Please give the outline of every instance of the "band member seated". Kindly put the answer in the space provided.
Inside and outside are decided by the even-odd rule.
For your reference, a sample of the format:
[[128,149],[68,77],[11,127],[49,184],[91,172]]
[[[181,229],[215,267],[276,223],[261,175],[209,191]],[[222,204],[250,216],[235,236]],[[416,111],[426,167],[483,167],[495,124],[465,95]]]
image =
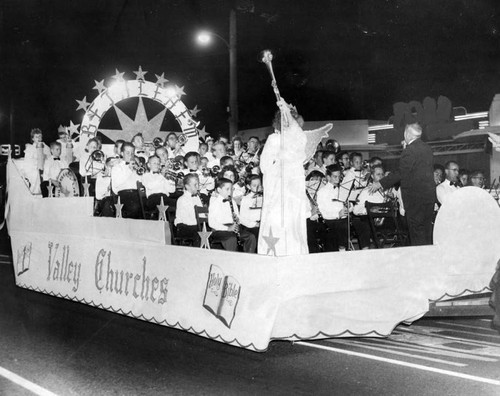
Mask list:
[[208,145],[206,143],[202,142],[200,142],[198,152],[200,155],[200,157],[205,157],[207,152],[208,152]]
[[340,246],[347,246],[348,240],[347,234],[348,228],[347,218],[348,212],[345,203],[340,200],[341,194],[340,184],[342,171],[340,166],[336,164],[326,167],[326,174],[327,184],[320,188],[317,195],[317,200],[318,208],[325,222],[327,235],[325,239],[324,250],[327,252],[334,251],[338,251]]
[[189,238],[193,240],[193,246],[198,247],[200,246],[201,239],[198,233],[198,228],[195,211],[195,206],[203,206],[198,193],[199,185],[198,175],[195,173],[190,173],[185,176],[183,181],[184,187],[184,193],[178,198],[176,208],[176,215],[174,223],[177,229],[177,236],[184,238]]
[[217,196],[212,196],[210,200],[208,219],[209,225],[213,231],[212,236],[214,240],[221,242],[225,250],[236,251],[238,247],[238,242],[242,243],[244,252],[253,253],[256,251],[256,239],[253,234],[243,229],[240,229],[238,208],[236,204],[232,199],[233,184],[230,179],[219,178],[216,185]]
[[176,206],[176,199],[172,198],[171,196],[176,190],[175,182],[164,177],[160,171],[160,159],[155,155],[148,158],[148,166],[149,172],[144,173],[142,177],[142,183],[145,187],[147,200],[146,201],[146,210],[156,213],[157,211],[157,205],[160,205],[162,197],[165,205],[172,206]]
[[319,170],[324,174],[326,173],[326,167],[331,165],[336,164],[336,157],[334,152],[330,151],[323,151],[321,155],[322,161],[323,164]]
[[234,160],[239,160],[239,159],[241,155],[244,151],[243,146],[243,142],[240,136],[235,136],[232,141],[233,157]]
[[137,167],[134,157],[135,147],[130,143],[126,142],[122,144],[121,153],[122,158],[117,164],[113,166],[111,173],[112,183],[112,189],[114,193],[118,195],[123,206],[122,211],[122,217],[138,219],[142,217],[142,213],[137,188],[137,181],[141,181],[141,176],[138,175],[136,171]]
[[149,150],[147,150],[144,146],[144,139],[142,133],[136,133],[138,134],[134,135],[131,141],[135,148],[135,156],[138,157],[143,158],[145,162],[148,160],[149,156]]
[[258,175],[250,175],[246,181],[246,186],[248,190],[248,193],[242,197],[240,208],[240,225],[242,230],[245,230],[253,234],[257,241],[259,232],[262,207],[263,194],[262,193],[262,178]]
[[440,205],[443,205],[452,193],[456,191],[460,188],[460,184],[458,179],[459,171],[459,166],[456,162],[452,161],[448,161],[445,165],[445,180],[440,184],[436,187],[436,191],[437,199]]
[[344,178],[342,182],[343,185],[346,186],[352,181],[354,183],[353,186],[354,189],[358,189],[363,188],[367,186],[369,174],[366,169],[363,169],[363,161],[362,154],[357,152],[353,152],[350,156],[350,162],[353,166],[344,172]]
[[166,147],[168,154],[168,158],[172,159],[179,155],[184,156],[184,152],[176,134],[176,133],[172,132],[167,135],[166,142]]
[[260,161],[260,155],[262,151],[263,146],[260,141],[258,137],[254,136],[249,138],[248,143],[248,148],[245,154],[241,154],[246,158],[245,162],[249,163],[253,163],[254,165],[258,165]]
[[232,166],[234,166],[234,161],[232,157],[228,155],[226,155],[220,159],[220,163],[221,167]]
[[221,166],[221,162],[220,161],[223,157],[227,155],[226,148],[225,144],[221,142],[218,142],[214,144],[213,149],[213,159],[209,159],[209,163],[208,164],[209,168],[213,168],[215,166]]
[[[45,160],[41,186],[42,196],[44,197],[53,196],[55,187],[60,187],[60,183],[57,179],[59,174],[62,169],[68,168],[69,165],[66,160],[61,158],[61,143],[57,142],[52,142],[50,145],[50,154]],[[49,194],[49,192],[49,186],[51,190]]]
[[230,180],[233,184],[233,190],[232,195],[233,199],[237,204],[239,206],[244,195],[246,191],[244,183],[244,180],[240,180],[237,171],[234,166],[227,166],[222,168],[219,175],[219,178],[225,178]]
[[344,172],[348,170],[351,166],[350,156],[348,152],[344,151],[341,151],[338,155],[338,162],[341,166],[342,167]]
[[115,215],[114,199],[111,193],[111,172],[113,165],[117,163],[119,159],[110,157],[106,159],[104,171],[98,174],[96,178],[95,193],[96,204],[95,211],[95,216],[108,217],[114,217]]
[[319,189],[324,186],[323,182],[325,177],[324,173],[318,170],[313,170],[306,176],[306,192],[310,205],[310,216],[306,219],[307,231],[307,237],[309,253],[316,253],[321,252],[326,240],[329,235],[327,235],[325,222],[318,207],[317,196]]
[[434,171],[433,170],[434,181],[436,186],[443,182],[445,170],[443,166],[439,164],[435,164],[433,167]]
[[74,158],[72,151],[73,147],[66,130],[60,130],[58,133],[58,137],[57,142],[61,143],[61,153],[60,157],[65,160],[68,164],[69,166],[69,163],[73,162]]
[[29,184],[30,191],[34,194],[40,194],[41,178],[45,158],[50,155],[50,149],[43,142],[43,135],[41,130],[37,128],[31,129],[31,143],[27,143],[25,147],[25,154],[24,158],[25,164],[23,168],[24,175]]
[[213,178],[207,168],[200,168],[200,157],[199,153],[193,151],[186,154],[184,158],[184,164],[186,168],[187,172],[197,174],[199,178],[199,191],[201,196],[202,202],[208,205],[209,198],[209,194],[215,189],[215,182]]
[[485,188],[485,181],[486,179],[483,172],[479,170],[476,170],[470,173],[470,186],[474,186],[482,189]]
[[467,169],[461,168],[459,172],[458,178],[459,186],[462,187],[469,185],[469,173],[470,173]]
[[79,168],[79,172],[82,185],[85,181],[90,184],[89,189],[89,195],[94,197],[95,193],[95,178],[98,174],[93,174],[93,163],[92,154],[97,151],[99,146],[99,142],[94,138],[90,138],[87,143],[84,151],[80,157]]

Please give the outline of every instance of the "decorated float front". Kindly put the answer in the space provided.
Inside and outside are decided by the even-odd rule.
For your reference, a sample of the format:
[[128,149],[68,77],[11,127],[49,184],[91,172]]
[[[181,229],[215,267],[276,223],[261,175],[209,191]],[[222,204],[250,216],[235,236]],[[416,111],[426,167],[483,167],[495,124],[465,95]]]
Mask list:
[[[11,238],[16,282],[20,287],[75,301],[150,322],[183,330],[218,341],[256,351],[266,351],[271,340],[297,340],[357,336],[386,336],[401,322],[410,322],[422,316],[428,309],[429,301],[485,290],[495,270],[495,265],[500,255],[500,210],[489,194],[477,188],[462,188],[442,207],[436,220],[433,246],[281,256],[277,246],[282,238],[287,239],[285,227],[279,231],[271,227],[263,232],[264,254],[250,254],[171,245],[170,231],[167,222],[115,218],[93,217],[93,197],[42,198],[31,193],[23,174],[23,160],[9,160],[7,224]],[[157,84],[145,81],[144,74],[137,74],[137,80],[127,81],[117,71],[116,82],[108,88],[97,82],[98,96],[91,104],[84,99],[81,105],[85,113],[78,132],[80,144],[96,134],[104,114],[120,101],[132,96],[152,98],[175,115],[185,136],[187,150],[197,150],[199,132],[196,122],[179,97],[183,90],[164,86],[159,75]]]

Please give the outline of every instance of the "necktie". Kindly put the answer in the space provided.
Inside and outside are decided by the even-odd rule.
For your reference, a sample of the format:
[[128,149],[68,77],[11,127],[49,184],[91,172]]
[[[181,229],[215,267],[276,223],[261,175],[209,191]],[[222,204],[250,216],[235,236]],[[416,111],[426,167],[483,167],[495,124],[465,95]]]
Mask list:
[[227,198],[223,199],[224,204],[225,202],[229,202],[230,200],[230,198]]
[[53,157],[54,161],[60,161],[60,157],[54,157],[54,159]]
[[459,183],[457,182],[451,182],[450,180],[450,186],[453,186],[460,187]]

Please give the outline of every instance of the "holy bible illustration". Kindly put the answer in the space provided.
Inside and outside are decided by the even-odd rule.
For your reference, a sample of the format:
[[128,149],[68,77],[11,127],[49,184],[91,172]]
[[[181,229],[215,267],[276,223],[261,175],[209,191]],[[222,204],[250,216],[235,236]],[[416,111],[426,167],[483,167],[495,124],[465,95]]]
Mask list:
[[209,272],[203,304],[204,308],[210,312],[226,326],[230,328],[235,315],[241,288],[239,283],[233,276],[226,276],[220,267],[212,264]]

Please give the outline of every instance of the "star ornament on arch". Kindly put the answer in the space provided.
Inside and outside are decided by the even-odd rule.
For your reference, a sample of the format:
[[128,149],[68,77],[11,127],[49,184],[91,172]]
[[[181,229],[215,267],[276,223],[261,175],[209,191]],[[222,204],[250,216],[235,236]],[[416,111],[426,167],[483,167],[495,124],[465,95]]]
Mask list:
[[74,124],[71,119],[70,121],[70,125],[67,127],[66,128],[67,133],[68,131],[69,136],[78,135],[79,132],[78,129],[80,125],[81,124]]
[[141,66],[139,66],[139,70],[135,71],[134,70],[134,74],[136,74],[136,80],[140,80],[145,81],[145,74],[149,73],[147,71],[143,71]]
[[204,141],[209,134],[210,133],[206,132],[206,127],[204,126],[203,128],[199,129],[197,129],[199,136],[200,137],[204,139]]
[[80,110],[84,110],[84,112],[86,112],[88,107],[89,107],[90,103],[86,101],[86,96],[81,100],[76,100],[77,104],[78,102],[78,106],[76,110],[76,111]]
[[201,110],[201,108],[200,110],[196,104],[194,108],[189,110],[191,116],[193,117],[197,117],[197,115]]
[[98,91],[98,94],[101,94],[105,89],[106,91],[106,86],[104,84],[104,79],[100,81],[94,80],[95,84],[93,88],[91,88]]
[[180,98],[185,95],[187,94],[184,91],[184,86],[180,87],[177,85],[175,85],[175,89],[176,95]]
[[272,233],[272,229],[270,226],[269,231],[269,235],[267,236],[263,236],[264,241],[265,241],[268,246],[266,254],[267,256],[272,251],[274,256],[276,256],[276,245],[280,238],[276,237],[274,237]]
[[112,76],[112,78],[119,82],[121,82],[125,81],[124,76],[125,72],[119,72],[119,70],[117,69],[115,69],[115,75]]
[[165,84],[169,81],[168,79],[164,78],[164,73],[163,73],[160,75],[155,74],[156,78],[157,78],[156,85],[158,85],[163,88]]

